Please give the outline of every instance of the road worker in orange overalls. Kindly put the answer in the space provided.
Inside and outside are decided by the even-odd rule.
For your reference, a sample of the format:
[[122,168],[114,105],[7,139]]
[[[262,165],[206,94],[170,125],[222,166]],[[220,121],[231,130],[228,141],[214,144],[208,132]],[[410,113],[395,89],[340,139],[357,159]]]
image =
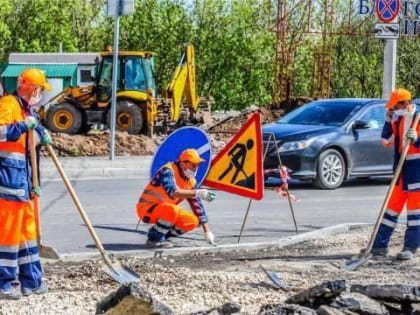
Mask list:
[[[197,189],[195,177],[199,164],[204,161],[195,149],[186,149],[180,155],[177,162],[174,163],[170,162],[161,167],[143,191],[137,204],[137,213],[140,219],[145,223],[154,224],[148,231],[148,239],[145,246],[152,248],[169,248],[174,246],[168,239],[169,237],[181,235],[194,229],[201,224],[205,234],[205,238],[210,244],[214,244],[214,235],[210,230],[208,224],[208,218],[202,200],[209,202],[215,200],[215,194],[207,189]],[[177,205],[185,199],[187,199],[193,212],[186,211]]]
[[416,110],[416,106],[410,103],[411,99],[411,93],[404,89],[400,88],[392,91],[390,99],[386,105],[387,111],[387,116],[386,121],[383,127],[382,138],[384,145],[394,145],[394,171],[397,165],[404,147],[408,140],[412,141],[399,178],[388,203],[387,208],[375,239],[372,251],[372,254],[378,256],[386,256],[390,239],[397,223],[400,215],[405,205],[407,209],[407,225],[404,242],[404,247],[402,251],[397,254],[397,259],[403,260],[407,260],[412,258],[420,245],[420,140],[418,136],[420,133],[420,124],[414,129],[412,125],[415,115],[419,114]]
[[38,253],[35,217],[31,200],[34,193],[39,196],[40,190],[33,190],[31,178],[30,151],[28,139],[28,130],[33,129],[38,142],[51,144],[51,138],[47,131],[38,124],[38,120],[30,108],[40,102],[44,89],[51,90],[51,87],[42,71],[38,69],[25,69],[18,78],[16,94],[5,96],[0,99],[0,234],[0,299],[20,299],[22,295],[41,294],[48,292],[47,286],[42,282],[42,270]]

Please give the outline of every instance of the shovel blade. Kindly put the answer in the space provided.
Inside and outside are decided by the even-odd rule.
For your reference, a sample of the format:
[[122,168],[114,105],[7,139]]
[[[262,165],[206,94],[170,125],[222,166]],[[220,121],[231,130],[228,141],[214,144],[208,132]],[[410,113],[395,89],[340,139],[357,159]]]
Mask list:
[[128,268],[123,266],[118,263],[114,264],[114,262],[111,266],[105,265],[103,266],[102,270],[116,281],[121,284],[127,284],[140,281],[140,276],[136,273]]
[[281,279],[278,276],[275,272],[269,271],[265,269],[261,264],[260,267],[268,277],[277,287],[282,289],[286,291],[288,290],[288,287],[286,283]]
[[48,246],[40,245],[39,246],[39,256],[43,258],[56,260],[60,259],[60,257],[57,251],[53,248]]
[[369,260],[372,256],[372,254],[369,254],[364,256],[355,258],[348,261],[343,264],[341,269],[348,271],[354,271],[358,268],[363,264]]

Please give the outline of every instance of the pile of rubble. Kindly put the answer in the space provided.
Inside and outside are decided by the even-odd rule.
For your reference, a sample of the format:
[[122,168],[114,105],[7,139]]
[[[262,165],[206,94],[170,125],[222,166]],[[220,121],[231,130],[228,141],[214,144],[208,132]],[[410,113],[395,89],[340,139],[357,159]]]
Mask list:
[[[420,286],[396,284],[363,285],[359,284],[348,285],[347,280],[335,280],[321,283],[291,296],[283,302],[265,304],[260,307],[258,315],[300,314],[305,315],[341,315],[362,314],[379,315],[400,314],[418,314],[420,310]],[[95,314],[101,314],[110,311],[106,314],[120,315],[131,314],[140,314],[151,315],[157,312],[162,315],[171,315],[175,313],[172,309],[155,298],[140,284],[124,285],[98,303]],[[190,313],[193,315],[229,315],[241,312],[241,304],[234,302],[229,302],[222,305],[202,311]]]
[[[365,246],[372,228],[363,228],[343,233],[325,236],[288,247],[270,246],[258,249],[241,249],[222,251],[194,252],[180,256],[169,256],[167,251],[160,257],[145,260],[137,257],[122,258],[122,264],[137,272],[141,277],[139,287],[129,290],[122,288],[103,272],[96,261],[88,261],[77,264],[60,263],[44,265],[46,282],[51,290],[47,295],[32,295],[20,301],[1,301],[0,314],[89,314],[107,310],[107,314],[149,314],[145,311],[133,311],[142,307],[147,309],[156,304],[160,305],[161,314],[231,314],[237,312],[241,314],[329,314],[333,315],[352,314],[419,314],[420,292],[420,255],[409,261],[402,262],[395,259],[395,255],[402,247],[404,234],[401,228],[395,231],[390,250],[391,256],[368,261],[356,271],[350,272],[340,269],[340,265]],[[287,286],[283,289],[277,287],[263,272],[261,266],[275,273]]]

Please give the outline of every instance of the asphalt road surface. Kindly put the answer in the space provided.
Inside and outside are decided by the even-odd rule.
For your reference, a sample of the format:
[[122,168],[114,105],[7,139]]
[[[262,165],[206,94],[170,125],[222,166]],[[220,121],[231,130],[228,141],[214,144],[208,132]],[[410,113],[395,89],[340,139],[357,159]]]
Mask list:
[[[141,223],[136,231],[138,220],[135,209],[138,198],[146,182],[142,180],[101,179],[99,180],[81,180],[72,182],[80,200],[106,249],[111,251],[132,250],[144,249],[148,225]],[[378,178],[373,180],[355,180],[347,183],[340,189],[329,191],[315,189],[308,183],[296,182],[290,183],[290,191],[301,200],[293,203],[299,232],[305,232],[341,223],[373,223],[383,202],[390,180],[385,178]],[[42,196],[40,201],[43,238],[43,244],[54,247],[61,253],[91,252],[95,250],[95,245],[62,182],[58,181],[43,182]],[[287,199],[271,191],[265,191],[264,199],[252,202],[242,237],[241,243],[272,241],[278,238],[296,234]],[[219,244],[237,243],[239,234],[250,199],[222,192],[216,190],[217,198],[213,203],[206,203],[210,226],[217,238]],[[205,246],[202,230],[199,228],[173,241],[178,246]]]

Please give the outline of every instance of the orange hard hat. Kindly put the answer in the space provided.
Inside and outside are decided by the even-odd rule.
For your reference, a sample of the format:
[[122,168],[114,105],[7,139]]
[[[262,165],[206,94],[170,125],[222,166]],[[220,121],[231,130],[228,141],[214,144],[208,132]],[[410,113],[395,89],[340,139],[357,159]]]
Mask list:
[[392,91],[391,94],[390,98],[388,102],[385,106],[387,109],[391,109],[392,108],[400,102],[405,101],[411,101],[412,97],[411,98],[411,93],[407,90],[402,88],[398,88],[398,89]]
[[19,76],[18,81],[19,84],[23,85],[36,86],[40,86],[44,88],[46,90],[51,91],[52,89],[51,85],[48,83],[45,74],[42,70],[34,68],[26,68],[28,69],[23,70]]
[[179,161],[183,162],[184,161],[188,161],[192,163],[197,165],[205,161],[205,160],[201,158],[198,152],[194,149],[186,149],[181,153],[179,157]]

